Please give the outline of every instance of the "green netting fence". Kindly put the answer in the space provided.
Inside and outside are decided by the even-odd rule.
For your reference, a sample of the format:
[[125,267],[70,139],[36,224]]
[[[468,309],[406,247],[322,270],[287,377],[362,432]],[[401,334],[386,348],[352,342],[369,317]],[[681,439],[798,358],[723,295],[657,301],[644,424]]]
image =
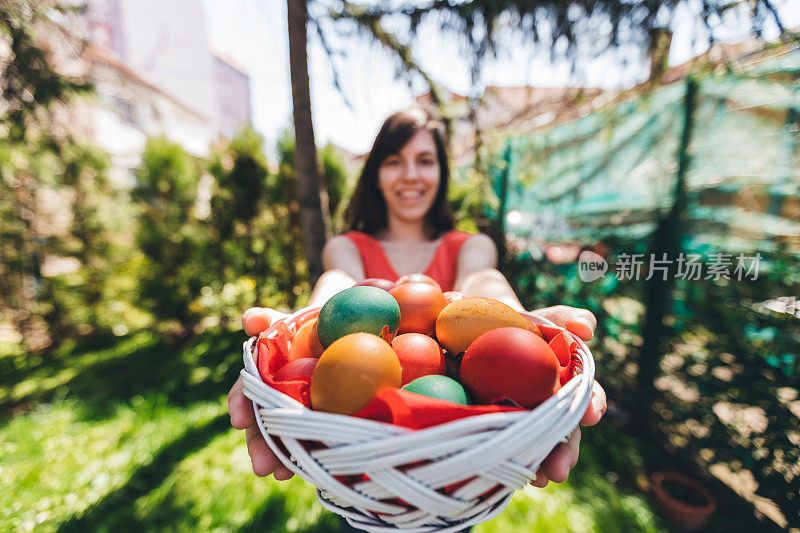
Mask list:
[[[599,377],[613,398],[651,431],[666,449],[696,470],[728,485],[760,513],[783,527],[800,525],[800,310],[800,89],[800,49],[793,48],[712,74],[697,75],[656,89],[546,130],[509,138],[493,160],[492,179],[500,204],[493,214],[506,236],[510,253],[504,266],[529,308],[562,303],[591,309],[599,318],[596,350]],[[591,263],[606,273],[592,280]]]

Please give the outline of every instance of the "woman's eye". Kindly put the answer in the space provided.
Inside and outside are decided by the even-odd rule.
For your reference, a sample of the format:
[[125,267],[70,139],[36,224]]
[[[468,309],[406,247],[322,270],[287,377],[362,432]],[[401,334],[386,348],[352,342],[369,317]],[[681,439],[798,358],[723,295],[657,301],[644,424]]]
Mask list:
[[395,166],[399,164],[399,161],[395,159],[387,159],[386,161],[385,159],[384,165],[389,166]]
[[420,161],[420,164],[423,165],[429,166],[435,164],[435,160],[431,158],[427,159],[424,159]]

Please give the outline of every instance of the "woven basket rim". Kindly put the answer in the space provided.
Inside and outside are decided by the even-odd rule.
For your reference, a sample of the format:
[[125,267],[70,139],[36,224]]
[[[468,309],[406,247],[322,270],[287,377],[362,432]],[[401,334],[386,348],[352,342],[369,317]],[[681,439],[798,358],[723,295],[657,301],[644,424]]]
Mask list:
[[[271,387],[261,379],[252,353],[259,336],[253,336],[243,343],[244,368],[241,374],[247,373],[254,377],[265,387],[284,397],[287,402],[295,405],[298,410],[312,412],[317,416],[328,419],[333,423],[340,423],[351,424],[355,421],[365,427],[374,426],[376,431],[385,432],[387,429],[399,433],[417,432],[426,431],[450,425],[458,425],[477,417],[484,421],[496,418],[523,416],[555,402],[555,398],[571,393],[580,374],[578,374],[549,398],[532,409],[505,412],[478,414],[420,429],[412,429],[385,422],[335,413],[316,411],[307,407],[295,399]],[[584,366],[582,373],[591,372],[591,378],[593,382],[595,370],[591,351],[581,338],[547,319],[530,312],[524,311],[519,314],[545,325],[557,328],[567,333],[577,341],[583,356],[592,359],[592,364]],[[319,309],[319,307],[307,306],[274,322],[266,332],[275,331],[274,324],[278,322],[290,323],[302,315]],[[260,419],[258,415],[258,407],[254,400],[254,408],[257,419],[261,425]]]

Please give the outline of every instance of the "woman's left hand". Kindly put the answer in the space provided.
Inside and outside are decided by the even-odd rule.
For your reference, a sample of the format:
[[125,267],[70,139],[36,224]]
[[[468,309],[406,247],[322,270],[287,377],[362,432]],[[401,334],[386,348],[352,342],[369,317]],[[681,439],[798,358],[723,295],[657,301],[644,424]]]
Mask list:
[[[580,428],[576,428],[565,443],[558,444],[543,462],[537,473],[537,478],[530,484],[541,488],[546,486],[549,481],[560,483],[566,480],[572,467],[577,463],[581,436]],[[533,313],[549,320],[575,334],[585,341],[591,340],[597,324],[596,318],[590,311],[562,305],[535,310]],[[598,423],[607,409],[606,393],[595,380],[590,403],[580,423],[586,426],[592,426]]]

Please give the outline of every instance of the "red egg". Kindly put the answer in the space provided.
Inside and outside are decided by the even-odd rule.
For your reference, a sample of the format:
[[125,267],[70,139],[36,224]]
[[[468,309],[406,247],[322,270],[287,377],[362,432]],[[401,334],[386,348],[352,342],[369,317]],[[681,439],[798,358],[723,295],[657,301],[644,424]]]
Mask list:
[[434,374],[445,375],[446,361],[442,350],[438,343],[430,337],[419,333],[407,333],[396,336],[391,344],[399,359],[402,369],[402,386],[420,377]]
[[355,284],[357,286],[372,286],[380,288],[389,291],[395,286],[395,283],[389,280],[381,278],[367,278]]
[[395,286],[397,286],[405,283],[420,282],[429,284],[437,288],[441,291],[441,286],[431,277],[421,273],[414,273],[401,276],[395,282]]
[[282,381],[294,379],[305,378],[311,379],[314,370],[319,360],[313,357],[307,357],[293,360],[281,367],[274,375],[273,378],[276,381]]
[[511,327],[502,327],[490,331],[477,338],[467,349],[461,363],[460,373],[461,383],[467,387],[477,401],[481,403],[492,403],[505,399],[509,399],[526,408],[532,408],[554,394],[560,386],[559,379],[560,366],[557,356],[547,342],[534,333],[526,329]]

